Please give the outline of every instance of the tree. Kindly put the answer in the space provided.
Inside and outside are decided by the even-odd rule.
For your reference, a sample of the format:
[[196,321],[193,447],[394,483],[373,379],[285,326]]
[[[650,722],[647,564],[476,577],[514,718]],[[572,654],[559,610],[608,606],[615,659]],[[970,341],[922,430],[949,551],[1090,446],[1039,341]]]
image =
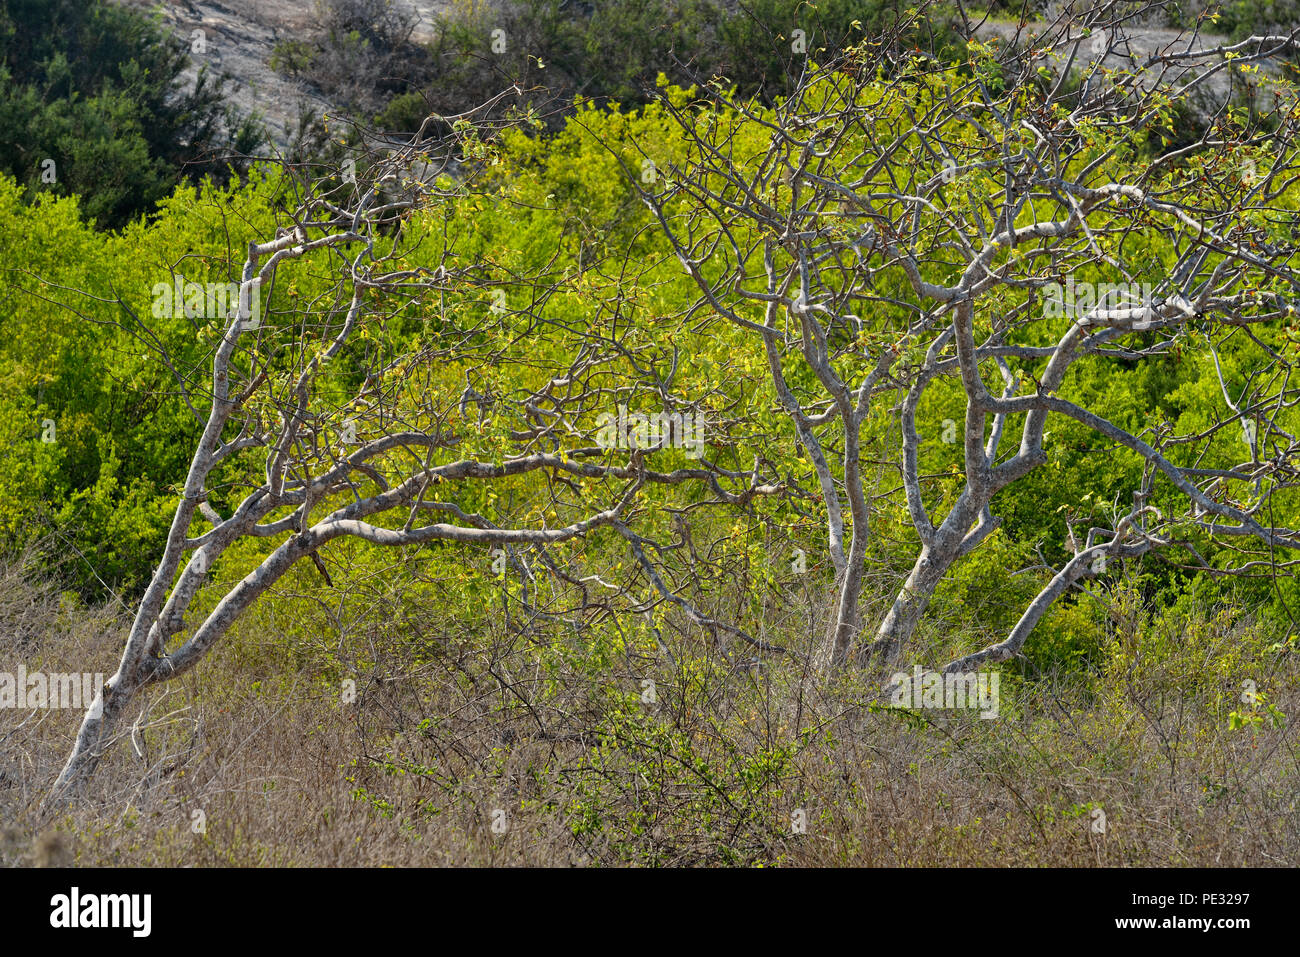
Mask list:
[[[1079,535],[1068,525],[1069,554],[1005,640],[947,665],[951,671],[1014,656],[1051,602],[1081,579],[1104,573],[1107,561],[1178,548],[1215,573],[1245,573],[1300,545],[1300,534],[1278,522],[1294,508],[1290,320],[1300,278],[1293,269],[1297,113],[1294,90],[1260,70],[1300,36],[1255,37],[1208,49],[1193,36],[1140,56],[1124,25],[1130,5],[1109,3],[1003,47],[971,42],[968,61],[955,67],[897,54],[888,36],[810,70],[792,96],[768,111],[715,84],[702,101],[672,111],[692,150],[685,163],[666,164],[642,192],[700,293],[692,312],[719,315],[749,333],[767,361],[773,393],[801,444],[825,506],[828,550],[837,572],[836,598],[815,663],[828,674],[854,660],[888,666],[903,653],[944,575],[998,528],[997,495],[1045,463],[1048,422],[1073,419],[1139,464],[1133,502]],[[1192,347],[1213,359],[1221,403],[1211,421],[1188,427],[1148,420],[1140,407],[1106,413],[1079,397],[1071,373],[1081,366],[1161,364]],[[918,543],[913,566],[870,640],[861,641],[860,600],[873,508],[865,441],[880,451],[891,433],[903,445],[897,471]],[[1251,76],[1268,109],[1219,106],[1200,138],[1176,150],[1160,145],[1177,101],[1220,81],[1226,71]],[[965,485],[942,507],[928,501],[922,436],[957,446]],[[921,424],[921,409],[932,391],[955,382],[965,405],[964,423]],[[1227,561],[1201,555],[1211,540],[1255,541],[1258,552]],[[1219,365],[1231,353],[1236,382]]]
[[[551,616],[533,598],[541,575],[582,592],[581,608],[604,602],[551,555],[554,548],[605,528],[626,542],[654,590],[701,626],[766,647],[739,629],[715,620],[672,591],[647,554],[654,546],[634,529],[645,488],[695,485],[729,508],[781,490],[758,469],[726,469],[704,455],[704,419],[636,352],[603,330],[570,334],[543,312],[556,287],[499,271],[484,255],[461,256],[443,218],[452,206],[493,200],[445,173],[453,153],[470,169],[493,153],[463,116],[455,140],[439,146],[440,161],[412,146],[350,162],[327,178],[313,179],[272,237],[249,243],[235,282],[200,284],[162,275],[152,289],[154,315],[208,318],[213,352],[206,393],[180,380],[202,430],[180,490],[165,547],[136,611],[118,669],[89,710],[54,791],[62,797],[87,780],[112,737],[115,723],[142,688],[182,675],[204,658],[242,612],[299,561],[310,558],[329,581],[319,550],[342,537],[382,546],[415,546],[446,542],[488,551],[495,573],[516,570],[519,602],[533,619]],[[195,598],[224,552],[261,538],[272,546],[253,571],[221,593],[211,611],[195,615]],[[500,525],[494,500],[520,490],[522,482],[535,499],[523,524]],[[664,402],[662,409],[643,414],[616,407],[612,401],[638,382]],[[334,278],[307,297],[308,283],[323,272]],[[677,468],[652,468],[653,463],[685,457]],[[147,329],[148,319],[130,313],[129,323]]]

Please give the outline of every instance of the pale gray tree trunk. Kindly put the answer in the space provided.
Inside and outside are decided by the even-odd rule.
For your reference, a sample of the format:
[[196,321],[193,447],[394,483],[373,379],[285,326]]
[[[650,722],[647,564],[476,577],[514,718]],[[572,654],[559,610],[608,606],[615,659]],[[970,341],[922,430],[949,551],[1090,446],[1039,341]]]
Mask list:
[[857,533],[856,528],[847,562],[835,579],[836,600],[825,633],[814,651],[812,670],[817,674],[828,676],[846,664],[861,626],[860,606],[867,535]]
[[874,642],[864,647],[859,662],[864,666],[873,660],[883,666],[890,664],[912,636],[926,611],[937,587],[950,567],[953,559],[951,554],[936,553],[930,546],[925,546],[921,550],[911,571],[877,630]]

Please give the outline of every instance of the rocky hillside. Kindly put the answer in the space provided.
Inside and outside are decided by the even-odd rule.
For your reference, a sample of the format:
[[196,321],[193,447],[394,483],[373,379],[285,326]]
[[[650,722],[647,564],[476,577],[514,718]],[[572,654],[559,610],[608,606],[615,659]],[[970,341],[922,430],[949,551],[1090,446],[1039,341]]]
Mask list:
[[[300,38],[315,20],[314,0],[166,0],[116,0],[124,5],[148,11],[161,11],[162,20],[179,36],[190,42],[201,29],[204,52],[192,52],[191,76],[203,65],[228,74],[232,81],[228,88],[235,105],[245,113],[260,113],[276,146],[285,146],[304,106],[324,112],[334,105],[309,84],[275,73],[268,64],[277,41]],[[433,37],[433,17],[448,5],[444,0],[397,0],[417,17],[413,39],[420,41]]]

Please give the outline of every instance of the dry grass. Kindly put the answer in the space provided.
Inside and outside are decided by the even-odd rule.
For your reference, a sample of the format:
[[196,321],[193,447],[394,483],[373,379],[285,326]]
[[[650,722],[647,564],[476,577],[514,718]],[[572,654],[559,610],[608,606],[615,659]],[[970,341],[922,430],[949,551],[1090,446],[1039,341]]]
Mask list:
[[[197,670],[174,685],[151,691],[138,719],[102,762],[91,797],[54,816],[39,806],[76,732],[78,712],[0,710],[0,862],[10,865],[610,865],[1296,865],[1300,860],[1295,734],[1290,726],[1229,728],[1241,674],[1250,673],[1281,713],[1296,715],[1300,682],[1294,654],[1272,650],[1239,621],[1214,621],[1167,647],[1135,618],[1114,620],[1110,669],[1091,683],[1005,675],[999,720],[952,712],[907,713],[878,707],[864,684],[852,678],[825,692],[805,692],[791,663],[737,674],[704,646],[672,663],[627,650],[605,654],[571,637],[510,636],[487,622],[472,635],[428,609],[370,606],[331,630],[300,622],[312,638],[288,641],[276,631],[303,609],[300,599],[273,597]],[[113,671],[126,620],[109,610],[74,607],[11,564],[0,569],[0,668]],[[807,608],[790,611],[789,629],[807,630]],[[657,704],[642,704],[642,679],[655,680]],[[341,681],[355,674],[357,700],[346,703]],[[1093,807],[1105,811],[1106,833],[1093,832]],[[495,812],[505,811],[505,833],[493,833]],[[807,824],[802,834],[791,823],[798,810]]]

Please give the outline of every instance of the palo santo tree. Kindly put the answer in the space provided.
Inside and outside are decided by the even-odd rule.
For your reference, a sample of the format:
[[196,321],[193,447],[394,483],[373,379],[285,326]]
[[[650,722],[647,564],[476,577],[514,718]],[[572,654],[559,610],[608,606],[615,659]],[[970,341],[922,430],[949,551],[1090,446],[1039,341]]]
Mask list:
[[[829,553],[837,572],[836,598],[815,662],[827,674],[856,659],[888,666],[904,652],[943,577],[998,527],[997,495],[1048,461],[1048,422],[1069,418],[1142,465],[1134,505],[1070,541],[1074,550],[1005,641],[951,665],[965,667],[1014,655],[1051,602],[1081,578],[1103,573],[1106,560],[1178,546],[1218,574],[1243,571],[1300,541],[1281,516],[1294,515],[1295,389],[1286,326],[1300,283],[1293,261],[1297,213],[1297,91],[1262,68],[1294,45],[1297,34],[1216,46],[1190,33],[1174,44],[1154,45],[1126,32],[1133,4],[1108,3],[998,44],[972,43],[966,64],[899,57],[875,37],[827,65],[811,64],[793,95],[770,110],[734,98],[722,82],[672,111],[691,152],[641,191],[701,294],[694,312],[718,315],[750,334],[767,363],[774,399],[787,416],[824,500]],[[1143,408],[1108,414],[1070,387],[1074,368],[1163,362],[1186,351],[1213,359],[1220,401],[1212,422],[1194,426],[1151,422]],[[861,639],[860,602],[874,499],[892,494],[872,485],[863,441],[888,433],[902,442],[894,466],[917,541],[914,565],[869,639]],[[924,440],[958,447],[965,484],[938,511],[922,461]],[[938,384],[961,389],[966,420],[921,424],[923,403]],[[1252,539],[1261,551],[1234,563],[1206,559],[1200,538]],[[1188,137],[1177,109],[1203,91],[1203,132]],[[1254,92],[1247,107],[1228,104],[1244,77]],[[1218,363],[1225,350],[1233,353],[1233,382]]]
[[[462,255],[446,227],[452,206],[476,195],[473,167],[493,150],[462,118],[451,118],[458,132],[437,160],[421,134],[406,148],[376,151],[365,161],[305,178],[302,199],[283,212],[274,236],[247,244],[229,315],[207,316],[214,338],[207,390],[187,389],[192,409],[209,403],[159,562],[137,606],[117,671],[87,713],[53,793],[69,795],[90,777],[125,711],[145,687],[173,679],[199,664],[247,608],[304,558],[329,576],[319,550],[343,537],[385,547],[454,542],[519,570],[525,586],[518,599],[531,615],[544,616],[527,587],[543,574],[584,593],[580,608],[599,605],[584,596],[588,581],[553,557],[550,550],[601,529],[630,546],[663,594],[666,588],[633,529],[645,487],[696,485],[716,504],[731,508],[780,490],[753,469],[729,470],[711,462],[699,433],[707,424],[615,335],[573,328],[544,314],[557,289],[501,270],[480,254]],[[618,396],[637,384],[637,369],[668,407],[655,420],[658,443],[601,443],[597,425],[611,416]],[[233,545],[265,541],[255,568],[228,588],[208,575]],[[163,309],[202,305],[192,285],[166,275],[157,283]],[[526,521],[510,524],[491,503],[517,493],[530,501]],[[698,611],[678,595],[660,594],[705,628],[748,637]],[[658,453],[692,440],[680,467],[655,469]],[[211,608],[198,613],[195,600],[205,586],[220,592]],[[630,588],[600,582],[607,603]],[[460,179],[444,174],[451,155],[458,154]]]

